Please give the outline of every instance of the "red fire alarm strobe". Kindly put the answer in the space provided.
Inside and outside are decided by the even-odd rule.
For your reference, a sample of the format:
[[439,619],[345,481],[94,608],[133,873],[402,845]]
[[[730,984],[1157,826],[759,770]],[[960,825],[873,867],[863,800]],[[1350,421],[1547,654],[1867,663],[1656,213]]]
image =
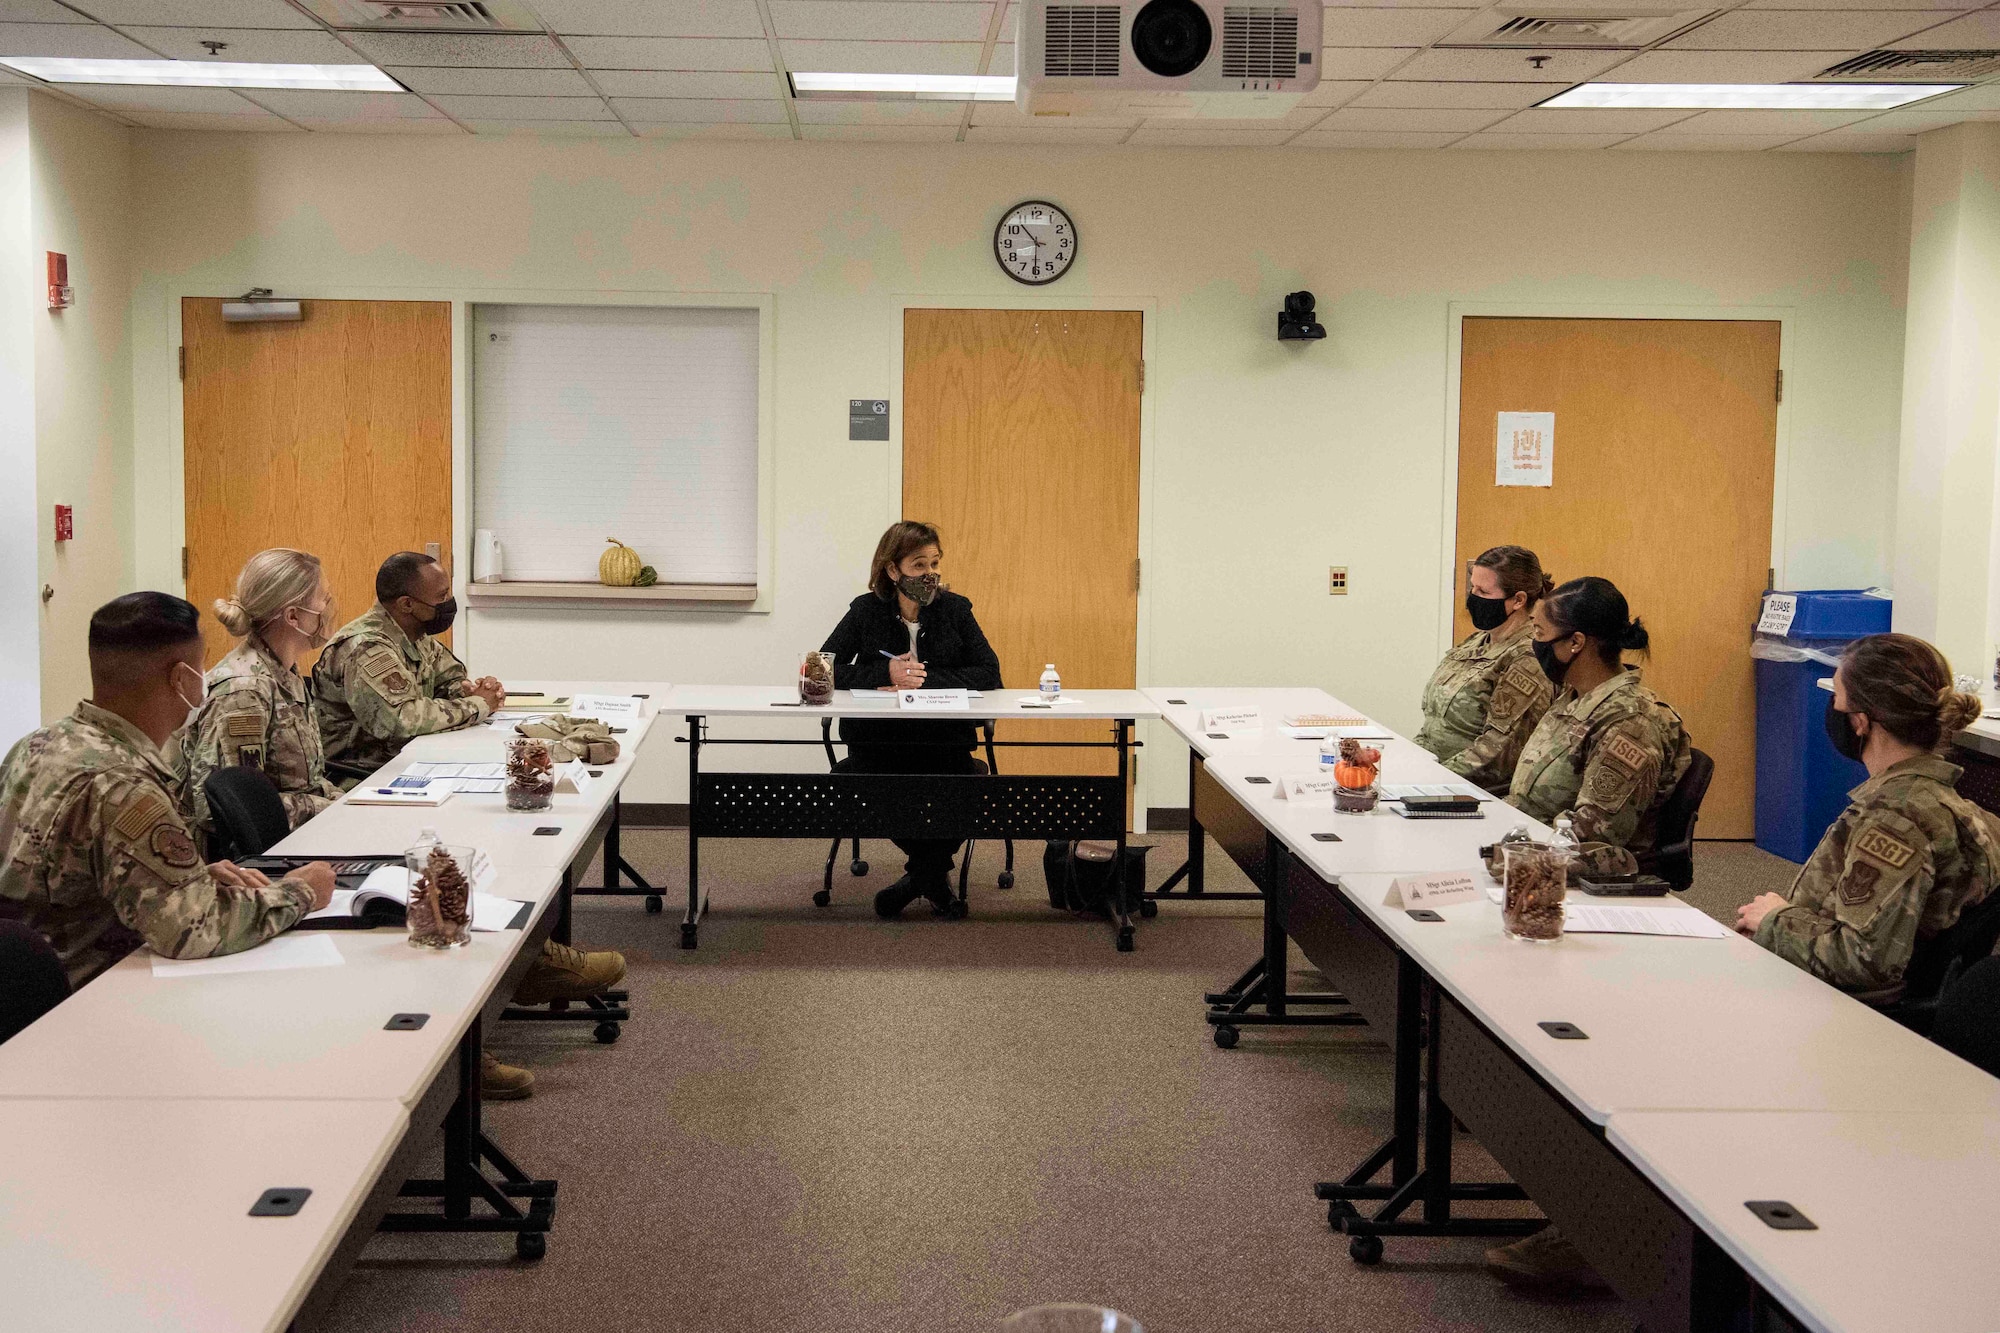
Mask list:
[[53,310],[66,309],[74,305],[74,294],[69,284],[66,254],[47,252],[48,307]]
[[55,541],[66,542],[72,540],[74,535],[73,510],[69,505],[59,504],[55,507]]

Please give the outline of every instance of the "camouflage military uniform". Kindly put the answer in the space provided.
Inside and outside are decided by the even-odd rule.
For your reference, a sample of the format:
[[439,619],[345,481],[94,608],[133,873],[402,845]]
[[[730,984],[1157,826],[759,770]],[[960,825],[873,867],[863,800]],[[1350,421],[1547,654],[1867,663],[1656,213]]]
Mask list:
[[410,738],[457,729],[485,720],[491,710],[485,700],[469,693],[470,683],[465,667],[444,645],[428,635],[412,641],[379,604],[337,632],[320,655],[312,676],[326,759],[376,768],[395,758]]
[[1455,773],[1496,794],[1505,794],[1523,748],[1549,703],[1553,689],[1529,649],[1533,633],[1525,626],[1504,640],[1495,640],[1490,632],[1475,632],[1445,655],[1426,687],[1422,701],[1423,721],[1415,740]]
[[304,882],[290,878],[260,889],[221,885],[208,871],[172,794],[177,779],[147,736],[124,718],[85,701],[70,716],[16,743],[0,772],[0,915],[23,920],[51,940],[74,986],[83,983],[143,942],[159,954],[179,958],[214,956],[246,950],[287,928],[311,910],[313,892]]
[[1904,760],[1852,790],[1849,807],[1827,832],[1791,887],[1788,905],[1765,914],[1754,939],[1782,957],[1871,1004],[1888,1004],[1901,997],[1905,972],[1917,942],[1955,925],[1963,909],[1981,901],[2000,884],[2000,823],[1953,790],[1962,770],[1940,757],[1926,756]]
[[1679,715],[1642,685],[1637,671],[1623,670],[1582,697],[1567,688],[1558,695],[1528,741],[1512,779],[1507,802],[1547,824],[1561,813],[1571,813],[1577,841],[1623,847],[1638,856],[1654,849],[1657,815],[1690,765],[1690,744]]
[[252,635],[226,655],[207,675],[208,697],[191,718],[181,739],[181,762],[187,779],[183,804],[200,828],[213,831],[203,784],[217,768],[241,766],[258,769],[275,783],[294,829],[338,799],[340,791],[326,780],[319,722],[309,686],[294,669],[283,666],[259,637]]

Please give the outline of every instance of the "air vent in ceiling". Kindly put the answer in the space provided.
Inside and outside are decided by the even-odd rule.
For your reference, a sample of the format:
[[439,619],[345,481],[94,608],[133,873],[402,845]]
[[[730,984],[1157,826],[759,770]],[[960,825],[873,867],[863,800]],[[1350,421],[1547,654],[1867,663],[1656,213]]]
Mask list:
[[1613,4],[1514,3],[1496,6],[1455,29],[1439,42],[1438,46],[1467,48],[1640,49],[1697,26],[1720,11],[1712,9],[1676,9]]
[[334,27],[349,30],[416,32],[491,32],[542,31],[542,25],[524,7],[509,0],[303,0],[307,7]]
[[1118,77],[1122,44],[1122,17],[1120,5],[1051,5],[1046,10],[1043,74],[1053,77]]
[[1854,57],[1823,70],[1816,79],[1833,81],[1941,83],[1966,81],[1983,78],[2000,71],[2000,50],[1876,50]]
[[1293,8],[1229,6],[1224,9],[1223,75],[1232,79],[1288,79],[1296,77],[1298,66],[1298,12]]

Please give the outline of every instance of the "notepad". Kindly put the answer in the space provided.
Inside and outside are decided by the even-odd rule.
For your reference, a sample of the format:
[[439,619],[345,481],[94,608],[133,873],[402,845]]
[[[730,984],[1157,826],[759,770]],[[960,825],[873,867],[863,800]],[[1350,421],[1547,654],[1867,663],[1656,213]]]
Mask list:
[[1566,901],[1565,906],[1565,931],[1577,933],[1620,933],[1727,939],[1731,932],[1706,914],[1693,908],[1603,904]]
[[1289,713],[1282,715],[1282,721],[1287,727],[1322,730],[1333,727],[1368,726],[1368,719],[1359,715],[1319,713]]
[[365,785],[357,787],[348,793],[345,799],[349,804],[428,807],[441,805],[453,795],[456,790],[451,779],[412,779],[406,782],[399,779],[389,786]]
[[1393,801],[1401,801],[1412,798],[1472,797],[1482,801],[1489,801],[1495,799],[1492,794],[1470,784],[1462,783],[1442,783],[1420,784],[1380,784],[1378,789],[1383,799]]
[[154,977],[175,979],[277,970],[289,970],[343,965],[345,961],[331,935],[309,932],[295,935],[282,935],[255,947],[238,953],[212,958],[177,960],[154,956],[151,964]]
[[499,794],[505,789],[505,769],[503,763],[475,763],[417,762],[410,764],[390,785],[394,787],[416,786],[424,783],[438,781],[447,782],[456,794]]

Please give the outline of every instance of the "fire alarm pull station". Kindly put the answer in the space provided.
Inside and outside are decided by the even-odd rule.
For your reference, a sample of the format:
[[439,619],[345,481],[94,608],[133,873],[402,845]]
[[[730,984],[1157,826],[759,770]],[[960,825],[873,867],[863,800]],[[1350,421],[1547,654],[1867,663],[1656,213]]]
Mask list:
[[74,305],[74,295],[69,283],[66,255],[55,252],[47,252],[48,307],[53,310],[66,309]]
[[58,504],[55,508],[55,540],[60,543],[72,540],[74,536],[73,517],[73,509],[70,505]]

